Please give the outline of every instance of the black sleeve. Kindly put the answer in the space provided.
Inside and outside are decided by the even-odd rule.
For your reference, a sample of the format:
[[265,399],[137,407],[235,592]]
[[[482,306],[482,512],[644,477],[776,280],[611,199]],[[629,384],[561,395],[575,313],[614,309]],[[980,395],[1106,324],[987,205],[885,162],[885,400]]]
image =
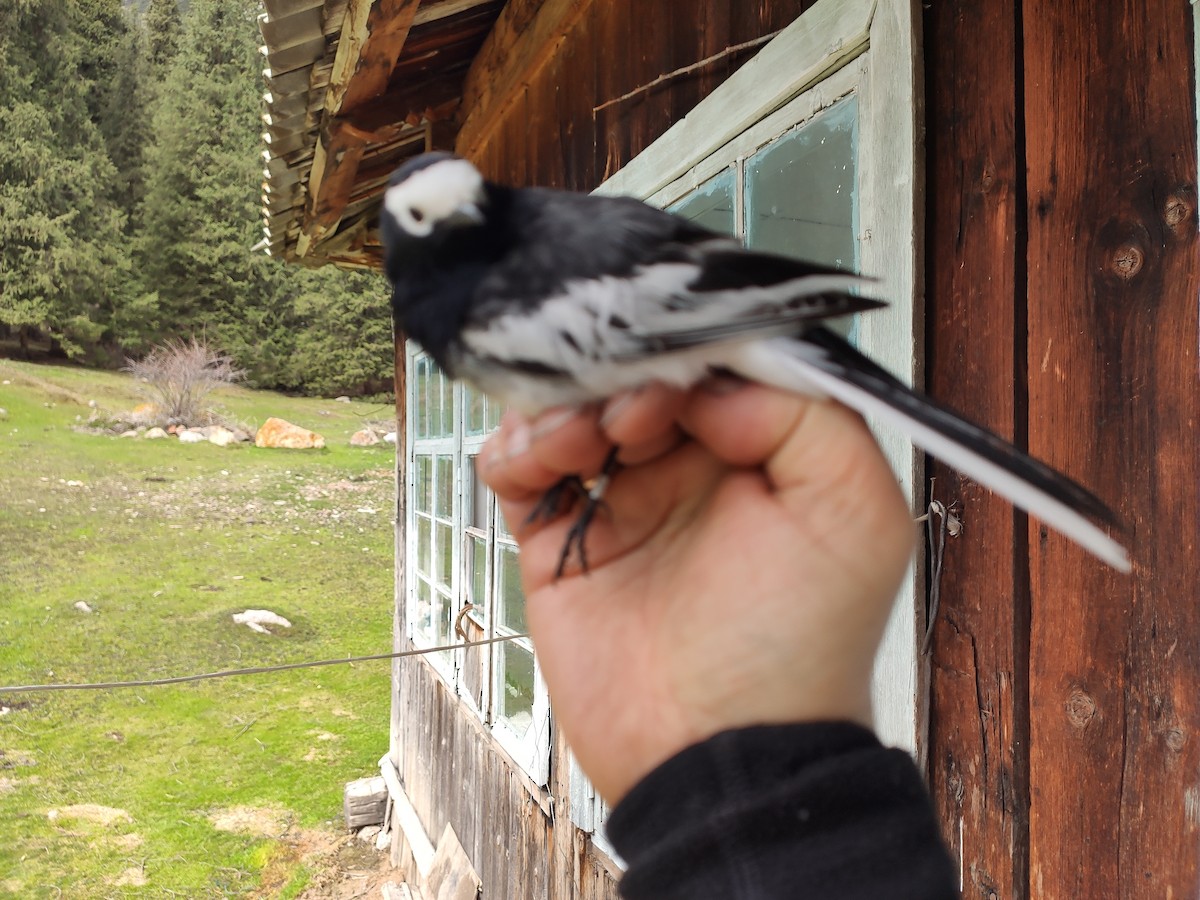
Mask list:
[[722,733],[687,749],[655,769],[624,798],[609,817],[606,833],[629,867],[619,889],[626,900],[722,898],[726,900],[855,900],[869,898],[948,900],[959,896],[950,858],[939,834],[929,795],[911,758],[903,751],[884,748],[870,731],[849,723],[830,722],[756,727]]

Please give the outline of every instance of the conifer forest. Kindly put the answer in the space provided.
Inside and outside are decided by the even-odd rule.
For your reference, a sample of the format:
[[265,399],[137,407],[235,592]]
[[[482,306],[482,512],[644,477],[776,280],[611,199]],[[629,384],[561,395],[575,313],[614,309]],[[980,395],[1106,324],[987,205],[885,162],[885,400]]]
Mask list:
[[286,265],[253,249],[262,236],[260,215],[262,70],[255,0],[6,0],[0,6],[0,321],[0,356],[63,358],[94,366],[121,367],[166,339],[200,337],[231,356],[251,386],[314,394],[369,394],[390,390],[393,353],[385,283],[378,274]]

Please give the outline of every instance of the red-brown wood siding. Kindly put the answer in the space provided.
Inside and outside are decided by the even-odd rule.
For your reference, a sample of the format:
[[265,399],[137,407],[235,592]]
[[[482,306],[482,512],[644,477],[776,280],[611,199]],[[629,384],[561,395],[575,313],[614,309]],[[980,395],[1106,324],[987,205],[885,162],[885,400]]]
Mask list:
[[593,114],[594,108],[637,89],[663,75],[688,66],[731,47],[783,29],[812,4],[813,0],[739,0],[673,0],[669,3],[647,3],[636,0],[594,0],[584,15],[564,37],[557,52],[526,86],[520,98],[500,114],[501,120],[475,160],[490,178],[517,184],[537,184],[589,191],[633,158],[755,54],[755,49],[744,50]]
[[949,546],[932,665],[930,775],[948,835],[963,854],[964,892],[967,897],[1195,897],[1200,880],[1200,601],[1196,560],[1200,442],[1196,432],[1200,273],[1197,256],[1195,108],[1191,8],[1168,0],[1122,0],[1103,9],[1074,0],[932,4],[926,13],[929,137],[929,385],[935,394],[1027,444],[1031,451],[1070,472],[1115,506],[1129,526],[1136,570],[1130,578],[1113,573],[1062,539],[938,469],[940,499],[962,499],[965,536]]
[[[1011,5],[992,3],[933,4],[925,30],[928,102],[927,331],[926,383],[932,394],[1010,439],[1017,436],[1017,294],[1021,260],[1017,234],[1024,201],[1018,142],[1017,17]],[[1009,548],[1024,534],[1024,517],[1015,515],[1011,505],[943,465],[932,466],[936,499],[959,502],[965,531],[962,540],[949,539],[941,583],[941,605],[932,648],[929,772],[941,820],[954,850],[967,849],[963,881],[966,897],[1014,897],[1024,879],[1027,824],[1025,754],[1018,749],[1025,727],[1027,587]],[[987,52],[981,52],[979,35],[986,35]]]

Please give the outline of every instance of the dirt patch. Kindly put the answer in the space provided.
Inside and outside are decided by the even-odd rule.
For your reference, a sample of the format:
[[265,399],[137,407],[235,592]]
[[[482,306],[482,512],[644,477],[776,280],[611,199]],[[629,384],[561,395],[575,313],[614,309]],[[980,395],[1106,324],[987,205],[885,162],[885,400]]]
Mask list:
[[292,813],[286,809],[240,806],[215,811],[208,816],[209,821],[217,830],[268,838],[279,838],[289,831],[292,821]]
[[399,881],[398,875],[391,869],[388,850],[379,851],[371,844],[358,840],[356,836],[311,830],[300,830],[291,834],[283,841],[263,872],[259,889],[250,895],[250,900],[267,900],[278,895],[297,865],[303,865],[312,872],[309,883],[297,900],[363,900],[380,896],[382,885],[389,881]]
[[132,823],[132,818],[126,810],[95,804],[77,804],[69,806],[54,808],[47,811],[47,817],[52,821],[66,820],[79,821],[104,827],[110,827],[119,823]]
[[141,867],[134,866],[126,868],[120,875],[110,881],[112,885],[119,887],[141,887],[148,884],[148,880]]

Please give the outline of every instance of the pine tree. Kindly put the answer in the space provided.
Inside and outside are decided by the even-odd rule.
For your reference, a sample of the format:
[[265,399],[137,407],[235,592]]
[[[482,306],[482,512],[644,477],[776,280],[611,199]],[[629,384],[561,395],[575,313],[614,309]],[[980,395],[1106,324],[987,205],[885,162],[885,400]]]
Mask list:
[[80,26],[80,7],[72,0],[25,0],[20,5],[0,7],[0,153],[0,324],[20,336],[23,347],[31,335],[43,333],[69,355],[81,355],[99,345],[121,300],[129,269],[121,234],[123,216],[113,198],[115,173],[91,113],[97,94],[96,74],[89,65],[95,58]]

